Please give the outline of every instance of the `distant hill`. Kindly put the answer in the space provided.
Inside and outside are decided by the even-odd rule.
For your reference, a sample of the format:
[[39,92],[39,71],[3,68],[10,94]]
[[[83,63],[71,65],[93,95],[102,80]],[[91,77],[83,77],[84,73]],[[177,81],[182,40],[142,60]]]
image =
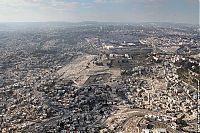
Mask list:
[[196,25],[180,23],[176,23],[160,22],[145,22],[141,23],[119,22],[106,22],[88,21],[84,21],[82,22],[16,22],[0,23],[0,31],[13,31],[17,30],[34,29],[38,29],[43,28],[41,29],[49,28],[53,28],[68,27],[79,26],[100,25],[128,25],[126,24],[132,25],[136,25],[151,26],[168,27],[189,27],[198,26]]

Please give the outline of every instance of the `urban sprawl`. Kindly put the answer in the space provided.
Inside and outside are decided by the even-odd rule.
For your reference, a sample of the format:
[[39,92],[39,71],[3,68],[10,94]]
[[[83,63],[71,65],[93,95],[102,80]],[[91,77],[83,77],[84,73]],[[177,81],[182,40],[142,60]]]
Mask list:
[[200,62],[200,39],[198,35],[200,29],[198,26],[185,24],[155,23],[127,24],[108,23],[85,22],[81,23],[1,23],[0,26],[0,95],[0,132],[5,133],[193,133],[200,132],[199,98]]

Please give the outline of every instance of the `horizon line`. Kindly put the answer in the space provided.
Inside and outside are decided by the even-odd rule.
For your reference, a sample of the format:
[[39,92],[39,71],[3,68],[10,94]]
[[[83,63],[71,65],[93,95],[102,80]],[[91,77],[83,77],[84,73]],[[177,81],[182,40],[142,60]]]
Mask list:
[[125,22],[109,21],[96,21],[90,20],[92,21],[7,21],[3,22],[5,21],[0,21],[0,23],[73,23],[71,24],[80,23],[112,23],[127,24],[135,24],[150,23],[162,23],[177,24],[181,24],[192,25],[196,25],[200,26],[200,22],[199,24],[192,23],[182,22],[178,22],[162,21],[153,21],[155,22],[151,21],[153,22],[149,21],[147,21],[141,22],[143,21],[139,22]]

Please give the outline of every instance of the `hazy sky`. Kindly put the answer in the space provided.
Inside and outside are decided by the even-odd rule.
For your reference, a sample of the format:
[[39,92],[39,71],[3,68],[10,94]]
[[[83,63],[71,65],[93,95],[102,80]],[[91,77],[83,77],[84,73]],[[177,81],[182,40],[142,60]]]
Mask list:
[[199,0],[0,0],[0,22],[24,22],[47,21],[66,21],[70,22],[85,21],[92,21],[115,22],[178,22],[198,24],[199,22]]

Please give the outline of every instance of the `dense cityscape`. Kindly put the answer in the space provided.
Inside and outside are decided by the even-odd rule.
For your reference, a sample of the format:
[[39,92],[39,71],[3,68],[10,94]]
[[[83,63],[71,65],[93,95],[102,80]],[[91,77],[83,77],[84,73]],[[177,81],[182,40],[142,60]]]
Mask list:
[[96,22],[66,23],[62,22],[58,23],[0,23],[0,30],[0,126],[0,132],[5,133],[195,133],[200,132],[199,88],[200,72],[200,49],[199,26],[187,24],[161,23],[104,23]]

